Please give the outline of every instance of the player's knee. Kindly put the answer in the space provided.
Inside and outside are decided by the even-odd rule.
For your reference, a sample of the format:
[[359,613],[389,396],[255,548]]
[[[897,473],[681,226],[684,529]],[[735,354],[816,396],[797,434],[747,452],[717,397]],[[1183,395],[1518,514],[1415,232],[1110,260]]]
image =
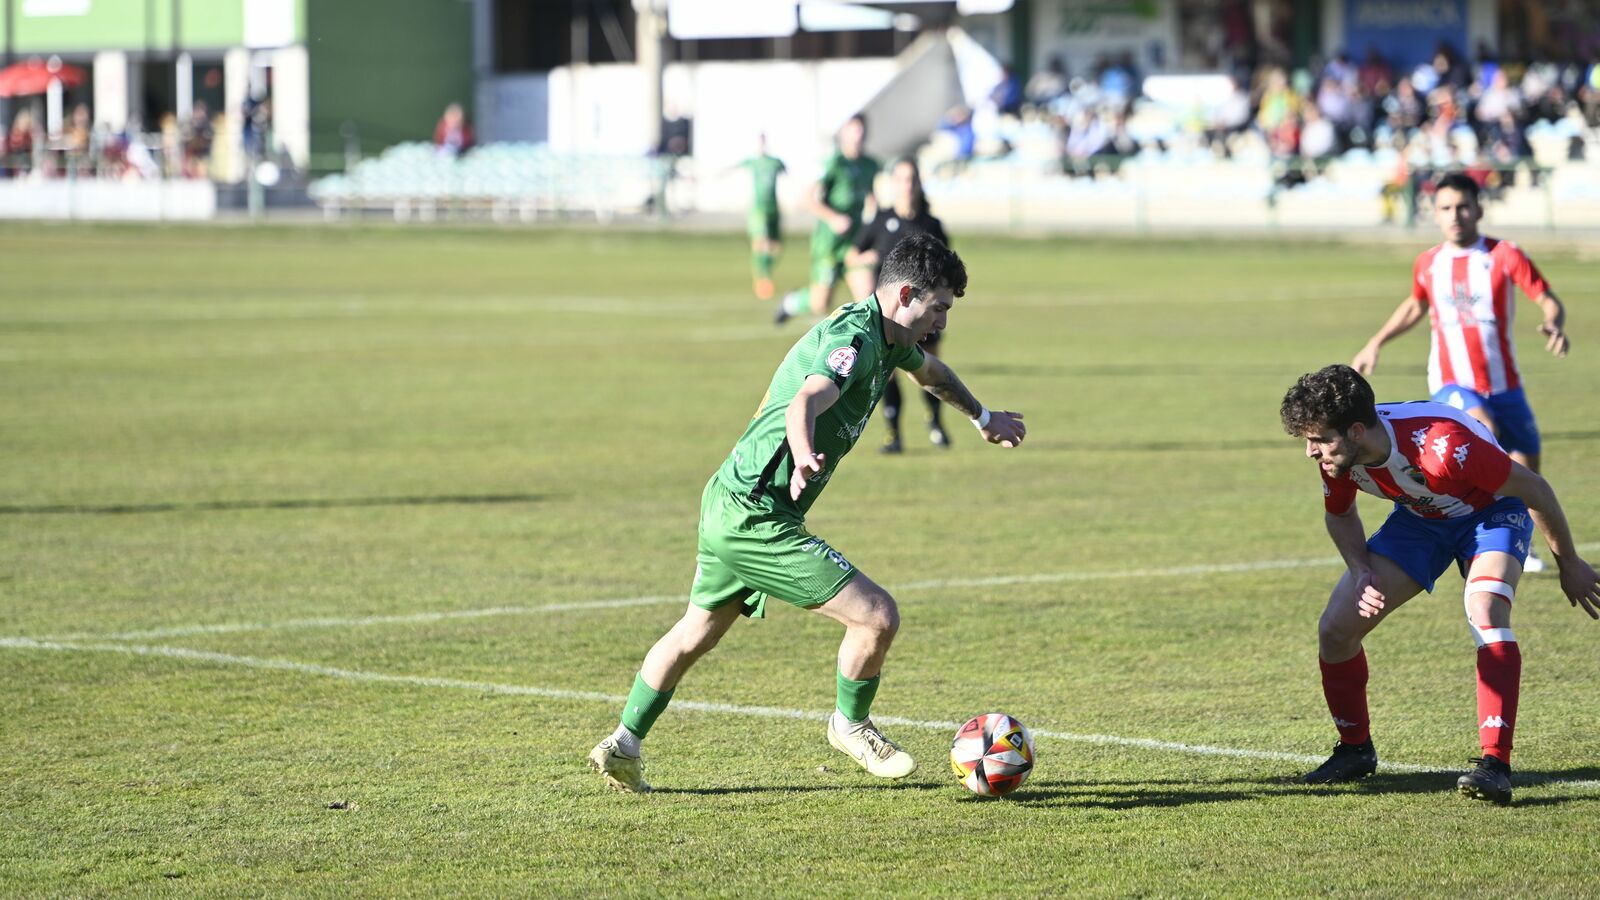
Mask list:
[[898,631],[900,624],[900,617],[897,605],[891,596],[878,587],[874,593],[863,624],[884,640],[891,639]]
[[1358,646],[1365,635],[1365,631],[1349,622],[1347,617],[1338,614],[1331,606],[1324,612],[1318,624],[1318,634],[1319,644],[1326,657],[1328,651],[1342,651],[1354,646]]
[[1514,598],[1514,587],[1508,583],[1495,578],[1475,578],[1464,594],[1464,609],[1475,644],[1480,648],[1493,643],[1515,642],[1515,637],[1510,625],[1510,615],[1511,603]]

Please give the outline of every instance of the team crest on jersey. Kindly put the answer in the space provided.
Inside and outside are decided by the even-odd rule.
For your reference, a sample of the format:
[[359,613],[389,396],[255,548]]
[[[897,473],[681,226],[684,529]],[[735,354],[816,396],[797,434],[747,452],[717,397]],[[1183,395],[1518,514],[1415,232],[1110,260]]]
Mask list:
[[1404,473],[1413,481],[1420,486],[1427,487],[1427,482],[1424,473],[1420,468],[1414,465],[1408,465],[1403,468]]
[[886,223],[886,230],[891,233],[894,233],[898,231],[900,227],[900,220],[897,218],[890,218]]
[[857,359],[857,350],[853,347],[841,347],[831,352],[827,361],[828,368],[840,376],[848,376],[853,369]]

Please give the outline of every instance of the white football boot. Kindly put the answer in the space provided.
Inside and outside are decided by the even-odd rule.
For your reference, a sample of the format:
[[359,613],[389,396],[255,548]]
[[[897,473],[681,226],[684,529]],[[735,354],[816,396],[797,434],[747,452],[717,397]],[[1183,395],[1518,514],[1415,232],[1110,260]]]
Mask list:
[[829,716],[827,736],[831,746],[852,758],[870,774],[884,778],[902,778],[912,773],[917,766],[914,759],[881,733],[870,719],[850,725],[843,729],[836,727],[839,715]]
[[587,755],[590,768],[604,775],[609,785],[617,791],[644,794],[653,790],[643,777],[644,765],[641,757],[630,757],[621,754],[615,737],[606,737]]
[[1524,564],[1523,569],[1523,573],[1543,573],[1546,569],[1546,564],[1541,557],[1530,551]]

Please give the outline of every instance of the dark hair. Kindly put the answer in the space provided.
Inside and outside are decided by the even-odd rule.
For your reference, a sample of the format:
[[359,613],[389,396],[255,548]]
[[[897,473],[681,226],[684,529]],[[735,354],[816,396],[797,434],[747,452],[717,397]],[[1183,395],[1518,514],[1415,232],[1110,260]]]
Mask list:
[[1320,370],[1301,376],[1285,395],[1280,408],[1280,415],[1285,431],[1292,436],[1301,437],[1331,427],[1341,434],[1358,422],[1371,427],[1377,424],[1375,396],[1368,382],[1351,367],[1344,365],[1330,365]]
[[920,216],[930,214],[930,208],[925,190],[923,188],[919,165],[914,157],[906,156],[897,159],[892,165],[890,171],[892,172],[903,165],[910,167],[916,184],[915,196],[912,203],[914,216]]
[[1444,175],[1435,184],[1435,194],[1438,190],[1449,189],[1457,191],[1469,199],[1476,205],[1479,201],[1480,187],[1477,181],[1464,173],[1457,172]]
[[936,238],[926,233],[915,233],[907,236],[897,243],[882,262],[878,278],[879,285],[898,283],[910,284],[919,295],[929,290],[944,287],[949,287],[957,298],[963,296],[967,282],[967,275],[964,264],[958,255]]
[[856,112],[847,119],[847,122],[859,122],[864,130],[867,128],[868,124],[867,118],[864,112]]

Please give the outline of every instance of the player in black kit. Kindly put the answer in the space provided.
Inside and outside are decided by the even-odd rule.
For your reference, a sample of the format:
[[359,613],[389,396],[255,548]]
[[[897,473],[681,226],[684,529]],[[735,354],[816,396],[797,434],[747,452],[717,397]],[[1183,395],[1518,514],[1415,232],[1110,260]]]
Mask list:
[[[890,170],[895,199],[892,205],[879,209],[874,219],[860,233],[846,260],[848,284],[854,297],[864,298],[875,289],[879,265],[892,249],[909,234],[926,233],[949,245],[942,222],[930,213],[916,162],[908,158],[897,161]],[[897,376],[892,376],[881,402],[890,433],[880,452],[901,453],[900,418],[902,399]],[[936,447],[949,448],[949,437],[941,424],[941,402],[931,395],[924,394],[928,410],[929,438]],[[925,352],[938,356],[940,336],[934,332],[919,345]]]

